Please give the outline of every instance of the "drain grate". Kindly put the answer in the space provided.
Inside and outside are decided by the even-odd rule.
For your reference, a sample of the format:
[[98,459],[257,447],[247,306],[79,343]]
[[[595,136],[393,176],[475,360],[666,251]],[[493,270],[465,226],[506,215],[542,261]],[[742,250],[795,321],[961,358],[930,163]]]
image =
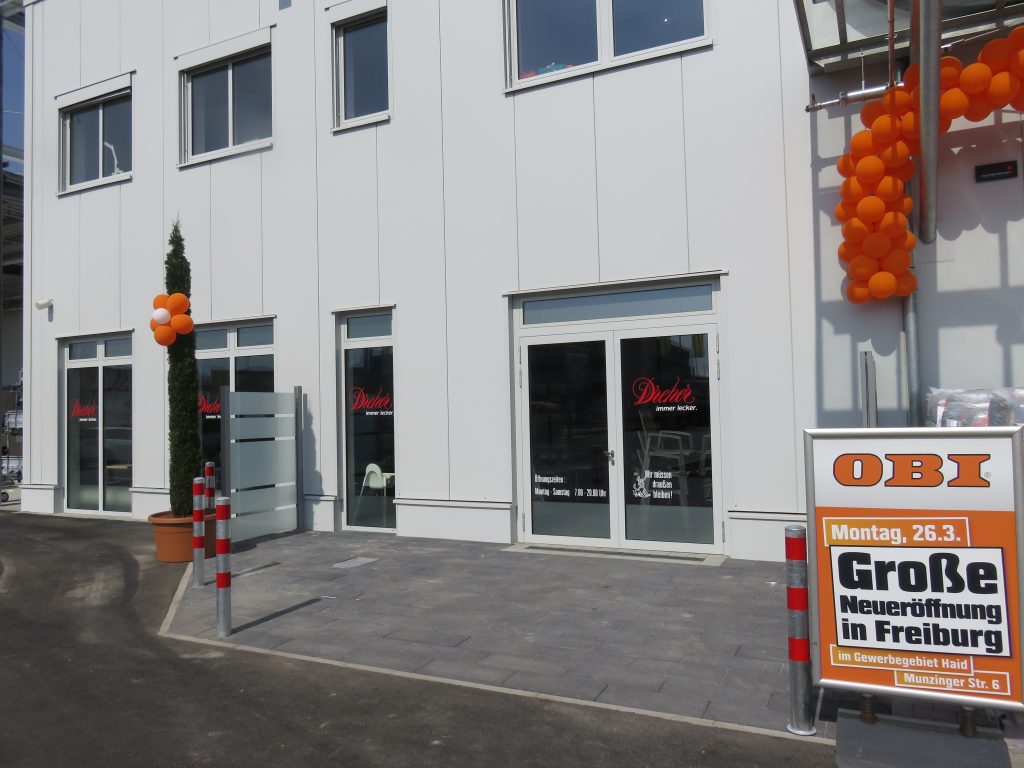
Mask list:
[[334,564],[331,567],[339,569],[352,569],[378,561],[378,558],[362,557],[354,557]]

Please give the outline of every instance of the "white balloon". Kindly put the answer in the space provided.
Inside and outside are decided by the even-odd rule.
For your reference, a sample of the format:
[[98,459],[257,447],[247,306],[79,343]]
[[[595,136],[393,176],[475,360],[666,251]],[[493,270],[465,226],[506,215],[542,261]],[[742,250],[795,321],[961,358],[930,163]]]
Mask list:
[[158,325],[164,325],[168,324],[171,318],[171,313],[165,308],[158,308],[153,311],[152,318]]

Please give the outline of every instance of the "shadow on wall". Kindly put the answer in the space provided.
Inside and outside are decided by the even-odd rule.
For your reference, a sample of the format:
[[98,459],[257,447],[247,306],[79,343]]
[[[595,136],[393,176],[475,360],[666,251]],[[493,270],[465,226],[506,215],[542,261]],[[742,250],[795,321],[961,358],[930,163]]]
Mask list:
[[[1024,253],[1024,231],[1016,225],[1024,218],[1024,185],[1021,178],[975,185],[974,166],[1013,159],[1021,166],[1022,121],[1013,109],[994,114],[992,121],[976,126],[960,119],[940,141],[937,243],[915,249],[918,290],[921,379],[923,394],[931,387],[994,387],[1024,384]],[[853,427],[862,425],[859,353],[866,349],[874,352],[878,369],[879,426],[905,426],[907,404],[902,309],[900,299],[854,306],[844,299],[844,269],[835,252],[843,236],[833,214],[841,178],[834,168],[839,155],[846,150],[853,134],[862,129],[858,104],[810,116],[811,178],[814,204],[815,284],[816,413],[820,427]],[[860,81],[851,76],[824,78],[814,85],[826,94],[859,87]],[[884,82],[885,71],[877,68],[866,77],[869,84]],[[917,230],[916,176],[907,187],[916,200],[911,226]],[[1019,256],[1017,267],[1010,260],[1015,245]],[[1019,351],[1015,376],[1014,346]]]
[[[303,496],[319,496],[323,494],[323,477],[318,468],[320,464],[317,455],[317,442],[312,413],[309,404],[309,395],[304,391],[302,395],[301,411],[303,436],[302,455],[302,474]],[[313,515],[305,512],[307,499],[297,500],[299,507],[299,526],[301,530],[313,530]]]

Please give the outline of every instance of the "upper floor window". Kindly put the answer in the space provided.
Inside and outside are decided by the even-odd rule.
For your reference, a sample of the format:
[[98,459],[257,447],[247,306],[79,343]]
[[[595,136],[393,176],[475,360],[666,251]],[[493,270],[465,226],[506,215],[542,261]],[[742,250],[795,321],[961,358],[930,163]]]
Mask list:
[[183,162],[272,138],[272,79],[270,50],[263,49],[183,73],[183,117],[184,141]]
[[132,139],[131,90],[116,92],[86,103],[74,105],[61,111],[62,142],[61,191],[67,191],[104,180],[127,176],[132,170]]
[[511,0],[510,5],[514,18],[508,26],[512,33],[510,43],[514,73],[512,85],[545,76],[567,76],[567,71],[584,67],[588,70],[680,49],[704,42],[706,37],[705,0]]
[[[353,15],[334,16],[335,68],[335,128],[342,128],[386,117],[389,109],[388,25],[386,3],[382,0],[368,0],[360,3],[350,11]],[[348,8],[348,4],[341,4],[341,9]]]

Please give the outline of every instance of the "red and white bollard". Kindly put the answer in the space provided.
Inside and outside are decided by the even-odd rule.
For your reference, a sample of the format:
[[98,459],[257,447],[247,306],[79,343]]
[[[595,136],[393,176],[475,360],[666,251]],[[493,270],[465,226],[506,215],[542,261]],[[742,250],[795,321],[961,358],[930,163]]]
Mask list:
[[192,585],[195,589],[204,587],[205,533],[205,491],[203,478],[193,478],[193,534],[192,538],[193,558],[193,576]]
[[790,525],[785,528],[785,542],[789,636],[788,642],[790,682],[791,716],[787,731],[799,735],[812,735],[817,732],[813,725],[814,715],[811,697],[810,643],[808,613],[809,605],[806,530],[804,526]]
[[231,633],[231,574],[230,557],[231,549],[230,526],[230,498],[221,496],[217,499],[216,510],[216,563],[217,567],[216,582],[217,597],[216,602],[218,638],[227,638]]
[[206,510],[209,512],[215,512],[215,462],[206,462],[204,466]]

